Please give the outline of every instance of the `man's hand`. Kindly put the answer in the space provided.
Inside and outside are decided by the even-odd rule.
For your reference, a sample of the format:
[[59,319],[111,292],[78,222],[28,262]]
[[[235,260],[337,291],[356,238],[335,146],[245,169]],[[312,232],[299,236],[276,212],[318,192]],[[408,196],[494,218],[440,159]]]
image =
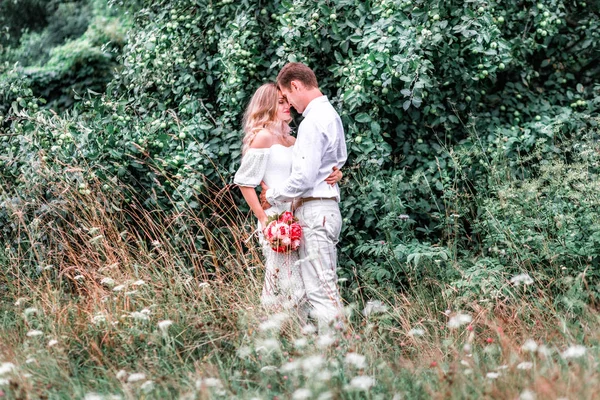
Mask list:
[[261,181],[262,193],[261,191],[260,198],[260,202],[263,209],[266,210],[270,208],[271,206],[270,202],[269,204],[266,198],[266,191],[270,188],[263,182],[265,181]]

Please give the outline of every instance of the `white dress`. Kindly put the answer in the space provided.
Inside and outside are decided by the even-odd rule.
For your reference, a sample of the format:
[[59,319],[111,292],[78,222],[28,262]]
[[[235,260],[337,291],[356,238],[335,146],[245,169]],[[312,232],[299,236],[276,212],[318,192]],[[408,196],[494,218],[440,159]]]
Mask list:
[[[265,280],[260,301],[266,308],[273,309],[281,308],[285,309],[294,308],[303,309],[306,298],[298,261],[298,252],[278,253],[273,251],[260,232],[259,239],[262,247],[265,260]],[[286,180],[291,174],[293,146],[287,147],[280,144],[274,144],[270,148],[256,149],[248,149],[234,178],[234,183],[240,186],[257,187],[262,180],[270,187],[277,186]],[[290,210],[291,203],[284,204],[266,209],[265,213],[269,216]]]

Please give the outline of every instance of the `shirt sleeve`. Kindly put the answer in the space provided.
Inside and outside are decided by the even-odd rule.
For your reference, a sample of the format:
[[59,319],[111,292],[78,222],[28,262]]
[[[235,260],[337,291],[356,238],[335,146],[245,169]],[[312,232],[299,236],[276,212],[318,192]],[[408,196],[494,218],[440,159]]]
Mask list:
[[234,177],[234,183],[240,186],[255,187],[259,185],[265,174],[270,153],[269,149],[249,149],[242,158],[241,164]]
[[305,120],[300,125],[296,141],[294,147],[293,156],[292,171],[288,179],[278,186],[268,189],[266,193],[266,198],[269,203],[273,205],[278,205],[286,202],[290,202],[299,197],[314,187],[321,163],[322,155],[325,148],[326,141],[323,131],[318,125],[311,121]]

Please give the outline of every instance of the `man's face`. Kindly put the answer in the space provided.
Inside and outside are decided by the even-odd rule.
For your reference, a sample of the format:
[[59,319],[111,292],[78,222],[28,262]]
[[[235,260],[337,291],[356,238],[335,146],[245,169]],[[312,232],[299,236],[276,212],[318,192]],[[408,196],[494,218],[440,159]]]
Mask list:
[[287,99],[289,103],[298,113],[302,113],[306,107],[302,103],[300,94],[298,88],[292,83],[289,88],[281,88],[281,92]]

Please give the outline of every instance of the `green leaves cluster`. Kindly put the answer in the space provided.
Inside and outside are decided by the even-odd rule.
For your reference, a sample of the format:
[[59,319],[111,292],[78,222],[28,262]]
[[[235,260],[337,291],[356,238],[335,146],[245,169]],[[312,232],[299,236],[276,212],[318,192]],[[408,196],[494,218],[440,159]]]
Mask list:
[[[474,231],[487,195],[496,191],[495,181],[487,180],[491,169],[502,166],[511,177],[537,179],[539,157],[523,164],[522,157],[532,154],[550,155],[561,151],[560,141],[589,126],[585,116],[597,112],[600,105],[598,49],[599,13],[596,6],[577,1],[474,2],[415,0],[370,2],[254,1],[165,0],[124,5],[95,1],[94,21],[83,36],[50,51],[49,62],[27,69],[5,65],[0,89],[3,141],[1,176],[11,194],[20,192],[20,176],[35,173],[36,161],[58,171],[66,165],[84,166],[102,179],[115,179],[131,187],[146,208],[200,208],[201,198],[210,198],[209,184],[226,184],[239,164],[241,141],[240,119],[247,100],[263,81],[274,80],[280,67],[289,61],[303,61],[315,69],[321,88],[341,113],[351,154],[342,187],[345,224],[342,265],[369,272],[362,277],[369,281],[399,283],[410,265],[424,265],[421,260],[448,262],[433,250],[420,248],[420,243],[479,253],[487,244],[489,230]],[[114,17],[127,9],[133,19],[124,44],[115,46],[120,31]],[[75,104],[53,98],[53,93],[71,93],[76,88]],[[374,266],[385,260],[397,260],[398,271]],[[401,205],[389,199],[401,198]]]

